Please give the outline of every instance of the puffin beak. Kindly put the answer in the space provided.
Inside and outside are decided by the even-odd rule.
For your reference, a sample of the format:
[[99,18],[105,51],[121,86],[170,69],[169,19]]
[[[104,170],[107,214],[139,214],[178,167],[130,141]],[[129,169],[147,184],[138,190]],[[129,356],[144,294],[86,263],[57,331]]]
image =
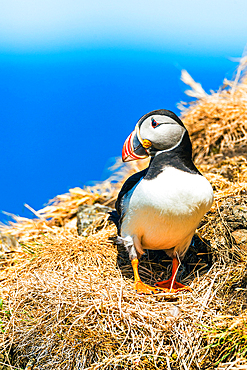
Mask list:
[[123,162],[126,162],[134,160],[141,159],[148,157],[149,155],[145,148],[142,145],[141,141],[139,140],[137,132],[138,128],[134,128],[136,129],[129,135],[125,141],[122,151],[122,158]]

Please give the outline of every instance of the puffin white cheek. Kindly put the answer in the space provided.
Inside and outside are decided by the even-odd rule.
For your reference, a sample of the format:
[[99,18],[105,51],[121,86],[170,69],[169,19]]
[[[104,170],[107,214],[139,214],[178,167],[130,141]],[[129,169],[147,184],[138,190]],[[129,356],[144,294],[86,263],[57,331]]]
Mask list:
[[164,146],[168,148],[170,148],[176,145],[180,142],[181,138],[183,135],[185,131],[185,130],[182,126],[178,125],[165,125],[163,132],[161,132],[158,139],[157,144],[160,148],[161,149],[165,149]]
[[170,124],[166,124],[159,127],[158,126],[156,130],[156,134],[152,141],[153,145],[156,149],[163,150],[169,149],[179,144],[185,132],[185,128],[179,125]]

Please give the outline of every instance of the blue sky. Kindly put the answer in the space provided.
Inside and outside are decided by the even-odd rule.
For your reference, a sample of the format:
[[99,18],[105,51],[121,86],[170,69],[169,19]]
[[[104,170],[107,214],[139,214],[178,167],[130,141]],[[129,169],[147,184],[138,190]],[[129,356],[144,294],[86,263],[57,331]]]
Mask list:
[[175,0],[171,1],[163,0],[126,0],[122,2],[107,0],[102,1],[96,0],[87,1],[69,0],[9,0],[0,2],[1,11],[0,16],[0,44],[3,49],[10,50],[52,50],[62,48],[72,49],[76,47],[112,47],[123,46],[164,50],[168,46],[175,50],[179,49],[188,52],[194,52],[196,48],[202,52],[216,48],[228,50],[229,46],[237,48],[246,44],[246,18],[247,4],[245,0],[186,0]]
[[[27,216],[31,215],[23,206],[24,202],[36,209],[58,194],[67,192],[69,188],[104,179],[107,175],[107,168],[121,152],[123,142],[141,116],[152,109],[167,108],[179,113],[175,103],[188,99],[183,93],[186,88],[180,80],[181,69],[186,69],[208,91],[219,87],[225,76],[231,78],[238,64],[230,59],[242,56],[247,39],[247,1],[165,1],[127,1],[120,3],[113,1],[67,1],[63,0],[21,1],[0,1],[0,109],[1,113],[0,162],[1,181],[0,186],[0,210]],[[6,220],[6,216],[0,214],[0,220]]]

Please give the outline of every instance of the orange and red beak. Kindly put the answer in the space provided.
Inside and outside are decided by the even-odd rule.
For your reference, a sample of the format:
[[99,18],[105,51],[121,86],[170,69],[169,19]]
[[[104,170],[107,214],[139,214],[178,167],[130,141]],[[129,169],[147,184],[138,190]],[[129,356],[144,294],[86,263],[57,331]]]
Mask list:
[[145,148],[143,147],[141,142],[138,137],[137,132],[138,128],[134,128],[136,129],[127,137],[123,146],[122,153],[122,158],[123,162],[126,162],[134,160],[141,159],[148,157],[149,155]]

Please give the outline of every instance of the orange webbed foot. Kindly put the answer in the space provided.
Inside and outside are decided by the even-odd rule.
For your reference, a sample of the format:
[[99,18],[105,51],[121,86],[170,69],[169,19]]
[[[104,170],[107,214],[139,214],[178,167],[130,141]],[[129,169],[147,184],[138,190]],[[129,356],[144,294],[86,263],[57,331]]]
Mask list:
[[178,282],[175,280],[174,280],[172,285],[172,278],[168,279],[168,280],[156,283],[155,286],[162,290],[166,292],[175,293],[179,292],[180,291],[188,291],[192,292],[192,290],[190,287]]
[[134,283],[134,288],[138,294],[143,294],[147,295],[160,293],[161,291],[160,289],[156,288],[144,283],[143,282],[139,280]]

